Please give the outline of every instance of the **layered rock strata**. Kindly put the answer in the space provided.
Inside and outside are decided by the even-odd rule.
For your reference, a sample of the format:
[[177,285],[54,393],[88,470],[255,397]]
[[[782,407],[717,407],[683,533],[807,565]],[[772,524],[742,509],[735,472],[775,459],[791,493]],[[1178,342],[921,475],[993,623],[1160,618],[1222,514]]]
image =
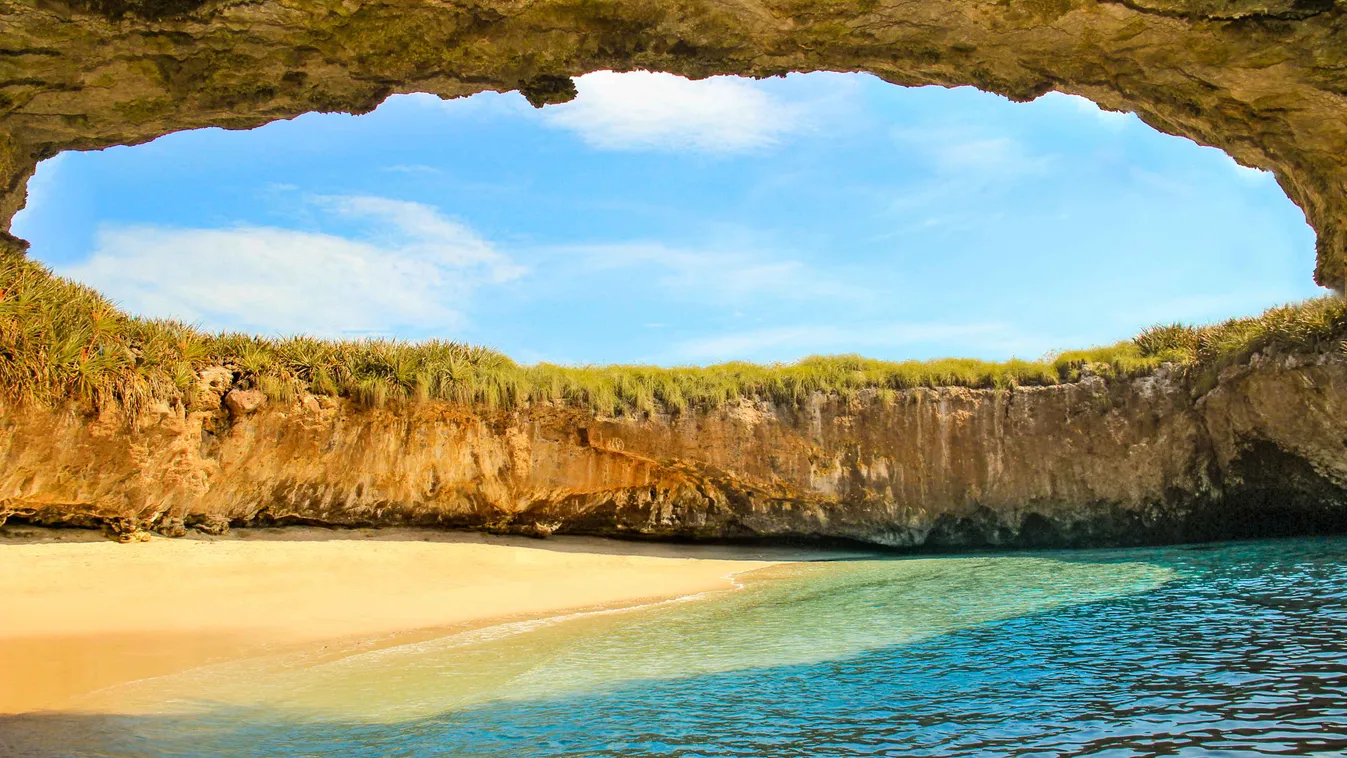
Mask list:
[[208,374],[192,407],[160,406],[133,425],[120,417],[7,407],[0,414],[0,516],[27,523],[107,527],[124,535],[269,524],[416,525],[536,534],[569,533],[668,539],[839,539],[903,547],[1034,546],[1139,544],[1347,530],[1347,358],[1331,355],[1262,355],[1212,381],[1171,369],[1130,381],[1090,376],[1070,385],[990,390],[951,388],[811,398],[797,407],[745,401],[713,411],[638,418],[610,418],[571,408],[538,406],[516,411],[493,411],[436,403],[375,411],[328,398],[303,397],[291,403],[266,402],[221,383],[218,369]]
[[564,101],[576,93],[569,77],[600,69],[647,69],[700,77],[717,74],[762,76],[822,70],[868,72],[900,85],[970,85],[1023,101],[1053,90],[1085,96],[1110,109],[1132,111],[1158,130],[1221,148],[1243,164],[1270,170],[1318,232],[1318,282],[1341,289],[1347,274],[1347,19],[1331,0],[739,0],[58,0],[0,0],[0,244],[23,247],[6,233],[36,162],[59,152],[138,143],[178,130],[210,126],[246,128],[312,111],[367,112],[392,93],[425,92],[452,98],[486,90],[520,90],[536,105]]

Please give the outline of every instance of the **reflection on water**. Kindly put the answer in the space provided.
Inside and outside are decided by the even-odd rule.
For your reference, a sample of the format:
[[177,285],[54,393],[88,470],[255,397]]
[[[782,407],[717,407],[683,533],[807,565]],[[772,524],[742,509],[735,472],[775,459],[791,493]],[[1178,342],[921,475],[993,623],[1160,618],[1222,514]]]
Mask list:
[[222,667],[119,692],[153,714],[62,727],[107,756],[228,755],[508,756],[1193,755],[1264,753],[1337,755],[1347,750],[1347,539],[1228,545],[1214,548],[825,563],[781,567],[754,574],[743,592],[634,611],[499,628],[319,663],[250,669]]

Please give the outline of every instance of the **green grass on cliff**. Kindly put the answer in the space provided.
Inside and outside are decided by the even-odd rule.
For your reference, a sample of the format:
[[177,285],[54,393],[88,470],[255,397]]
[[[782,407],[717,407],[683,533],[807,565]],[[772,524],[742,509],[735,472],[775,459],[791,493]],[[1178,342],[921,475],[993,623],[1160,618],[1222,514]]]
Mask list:
[[151,401],[184,398],[193,392],[199,369],[216,364],[233,368],[239,386],[259,388],[278,401],[309,393],[350,397],[370,406],[439,399],[506,409],[539,402],[556,402],[606,413],[670,411],[712,407],[744,397],[796,403],[814,392],[849,394],[868,389],[893,391],[917,387],[957,386],[978,388],[1052,384],[1077,380],[1085,370],[1107,376],[1139,376],[1166,362],[1217,369],[1265,348],[1336,349],[1347,332],[1347,302],[1333,297],[1270,309],[1260,316],[1201,327],[1174,325],[1150,328],[1134,339],[1106,347],[1061,353],[1038,361],[988,362],[970,359],[888,362],[851,355],[810,357],[792,364],[728,363],[705,367],[519,365],[491,349],[437,340],[413,343],[382,339],[336,341],[302,337],[271,339],[241,334],[211,334],[179,322],[127,316],[96,291],[54,276],[40,264],[20,257],[0,258],[0,394],[15,401],[46,404],[75,400],[99,408],[116,406],[135,411]]

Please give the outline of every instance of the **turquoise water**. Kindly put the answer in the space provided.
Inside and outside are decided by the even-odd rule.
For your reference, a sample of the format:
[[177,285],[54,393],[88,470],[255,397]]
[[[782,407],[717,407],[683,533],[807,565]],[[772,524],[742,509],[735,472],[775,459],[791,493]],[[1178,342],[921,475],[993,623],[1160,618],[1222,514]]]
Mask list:
[[1063,552],[905,560],[856,560],[777,567],[743,576],[744,590],[639,609],[508,625],[333,659],[273,661],[217,667],[127,688],[120,696],[137,705],[143,716],[52,718],[44,754],[118,756],[976,756],[1347,755],[1347,539],[1319,539],[1144,550]]

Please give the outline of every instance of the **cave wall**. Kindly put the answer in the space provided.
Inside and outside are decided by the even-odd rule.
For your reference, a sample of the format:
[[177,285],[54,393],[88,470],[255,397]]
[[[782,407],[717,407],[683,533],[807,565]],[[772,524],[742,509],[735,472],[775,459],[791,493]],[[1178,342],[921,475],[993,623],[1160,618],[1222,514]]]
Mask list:
[[[1347,467],[1347,370],[1337,355],[1244,367],[1198,398],[1184,381],[1163,377],[1008,391],[922,390],[857,407],[832,397],[799,409],[744,406],[676,419],[597,419],[554,407],[513,414],[437,406],[396,413],[350,407],[274,407],[238,419],[221,408],[167,408],[149,421],[89,418],[78,413],[0,406],[0,510],[14,518],[56,523],[121,524],[124,529],[238,522],[404,523],[675,537],[828,536],[896,544],[1087,543],[1245,535],[1308,518],[1315,528],[1341,527]],[[447,98],[518,89],[539,107],[573,97],[572,77],[600,69],[665,71],[695,78],[719,74],[762,76],[817,70],[869,72],[897,85],[969,85],[1024,101],[1056,89],[1137,114],[1155,129],[1221,148],[1245,165],[1269,169],[1318,232],[1317,282],[1342,290],[1347,270],[1347,24],[1331,0],[400,0],[0,0],[0,249],[25,247],[7,233],[37,162],[60,152],[141,143],[172,131],[210,126],[247,128],[312,111],[366,113],[393,93],[428,92]]]
[[205,384],[188,406],[163,404],[134,419],[0,403],[0,521],[106,528],[130,540],[145,529],[176,536],[193,527],[215,532],[232,525],[423,526],[537,534],[563,533],[669,539],[802,539],[851,540],[904,548],[1127,545],[1347,531],[1347,355],[1335,353],[1259,357],[1212,382],[1170,369],[1128,380],[1090,376],[1072,384],[1004,389],[915,389],[892,394],[816,395],[797,405],[747,401],[673,416],[599,417],[588,411],[545,404],[509,411],[431,402],[380,410],[330,398],[305,397],[258,407],[225,401],[227,384]]
[[4,231],[24,201],[24,186],[38,161],[61,151],[140,143],[173,131],[210,126],[247,128],[312,111],[367,112],[392,93],[426,92],[449,98],[487,90],[521,90],[537,105],[566,100],[575,92],[568,78],[599,69],[649,69],[696,77],[720,74],[767,76],[793,71],[865,71],[899,85],[969,85],[1024,101],[1053,90],[1085,96],[1109,109],[1132,111],[1158,130],[1221,148],[1245,165],[1271,170],[1318,233],[1317,282],[1341,290],[1347,271],[1347,25],[1331,0],[447,0],[0,0],[0,246],[24,247]]

